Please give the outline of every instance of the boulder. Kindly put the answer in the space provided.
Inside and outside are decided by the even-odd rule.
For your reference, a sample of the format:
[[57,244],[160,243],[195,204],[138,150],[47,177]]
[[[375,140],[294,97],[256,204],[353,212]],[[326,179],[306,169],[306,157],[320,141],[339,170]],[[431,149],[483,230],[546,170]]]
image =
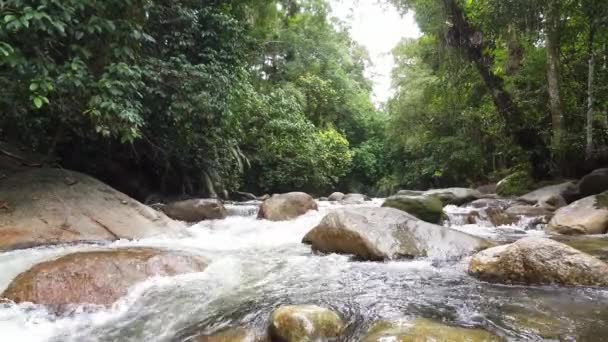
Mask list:
[[192,199],[183,201],[174,202],[160,208],[166,215],[176,220],[188,222],[198,222],[206,220],[224,219],[227,215],[226,210],[222,202],[217,199]]
[[488,184],[482,185],[476,188],[477,191],[484,195],[495,194],[496,194],[496,190],[497,186],[495,183],[490,183],[492,184]]
[[362,339],[362,342],[384,342],[388,341],[403,342],[443,341],[458,342],[495,342],[504,341],[499,337],[481,329],[464,328],[451,326],[428,319],[419,318],[412,321],[378,322],[371,327]]
[[129,288],[133,285],[155,276],[171,276],[185,273],[202,272],[206,267],[206,260],[199,256],[178,252],[148,248],[124,248],[120,249],[76,253],[67,255],[54,260],[41,263],[18,275],[10,284],[1,296],[17,303],[26,302],[41,304],[60,309],[69,304],[87,304],[110,305],[126,294]]
[[199,336],[193,341],[198,342],[269,342],[267,336],[261,336],[253,331],[243,328],[234,328],[230,329],[227,329],[211,335],[201,335]]
[[608,286],[608,265],[596,258],[566,245],[549,239],[537,237],[527,237],[513,243],[484,250],[473,256],[469,264],[468,273],[480,279],[491,282],[525,284],[556,284],[568,286],[582,285],[587,286]]
[[326,253],[352,254],[363,260],[380,260],[428,256],[435,258],[447,258],[465,255],[491,246],[486,240],[452,229],[424,222],[402,211],[391,208],[373,208],[348,208],[332,211],[323,218],[320,224],[307,233],[303,239],[303,243],[310,244],[314,250]]
[[281,221],[293,219],[304,214],[310,210],[318,210],[317,204],[311,196],[302,192],[290,192],[292,193],[278,194],[274,194],[271,198],[266,200],[260,205],[260,209],[258,214],[258,218],[274,221]]
[[444,189],[435,189],[426,191],[423,195],[428,196],[435,196],[439,198],[444,205],[462,205],[483,197],[483,194],[476,190],[468,188],[446,188]]
[[367,196],[361,194],[352,193],[350,194],[345,195],[341,201],[342,204],[350,205],[357,204],[361,204],[365,203],[366,200],[368,200]]
[[564,193],[570,192],[577,188],[573,182],[566,182],[564,183],[547,186],[533,191],[519,197],[518,201],[531,205],[539,206],[550,210],[554,210],[567,205],[566,201],[564,197]]
[[533,183],[532,179],[527,172],[523,171],[518,171],[504,178],[504,179],[497,183],[496,192],[499,195],[505,197],[515,196],[519,196],[525,194],[529,190]]
[[424,194],[425,193],[424,191],[412,190],[399,190],[396,195],[411,196],[420,196]]
[[328,196],[328,201],[340,201],[344,199],[345,195],[344,193],[340,192],[335,192]]
[[505,210],[505,213],[512,216],[537,217],[545,217],[549,219],[553,216],[553,212],[543,207],[534,206],[526,205],[515,205]]
[[341,336],[345,329],[345,325],[339,315],[328,309],[313,305],[290,305],[277,308],[272,314],[270,318],[269,333],[273,341],[292,342],[323,341]]
[[603,192],[608,190],[608,168],[603,168],[601,169],[597,169],[585,176],[579,181],[578,186],[578,194],[581,198],[599,194]]
[[170,219],[164,214],[144,205],[122,193],[95,179],[80,173],[61,169],[45,168],[36,168],[12,175],[0,180],[0,251],[41,245],[87,241],[111,241],[119,239],[138,239],[161,235],[178,236],[186,234],[183,224]]
[[251,193],[247,192],[244,192],[236,191],[231,194],[230,198],[235,201],[243,202],[250,201],[255,201],[257,200],[257,196]]
[[603,194],[583,198],[557,210],[549,223],[545,228],[545,232],[551,233],[571,235],[590,234],[603,234],[607,232],[608,228],[608,192]]
[[388,207],[398,209],[408,213],[422,220],[432,223],[440,223],[444,217],[442,201],[438,197],[432,196],[417,196],[395,195],[386,199],[382,206],[383,207]]

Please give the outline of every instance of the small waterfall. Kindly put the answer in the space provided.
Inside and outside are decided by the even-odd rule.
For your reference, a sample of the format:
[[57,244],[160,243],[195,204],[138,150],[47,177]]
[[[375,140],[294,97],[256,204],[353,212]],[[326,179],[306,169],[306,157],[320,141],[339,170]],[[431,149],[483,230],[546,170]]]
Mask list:
[[255,216],[258,214],[259,206],[260,202],[254,201],[237,203],[230,204],[226,204],[225,206],[228,216],[237,216],[246,217]]

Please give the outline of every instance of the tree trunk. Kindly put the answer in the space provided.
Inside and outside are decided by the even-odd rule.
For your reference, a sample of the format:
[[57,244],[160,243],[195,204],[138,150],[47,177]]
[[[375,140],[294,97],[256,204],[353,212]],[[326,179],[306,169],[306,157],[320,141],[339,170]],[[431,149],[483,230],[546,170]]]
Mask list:
[[545,36],[546,48],[547,70],[547,76],[549,100],[549,107],[551,114],[553,139],[552,143],[554,148],[560,149],[563,135],[563,129],[562,124],[563,118],[562,103],[560,91],[560,83],[559,79],[560,65],[560,0],[550,0],[545,15]]
[[536,130],[525,125],[523,116],[509,94],[504,87],[503,79],[492,71],[494,61],[492,57],[484,53],[483,37],[481,33],[473,29],[455,0],[443,0],[444,7],[452,25],[448,33],[448,44],[463,51],[467,59],[475,65],[491,95],[497,111],[504,119],[508,130],[516,142],[529,156],[535,178],[541,178],[547,175],[548,169],[544,158],[548,156],[547,147]]
[[591,160],[593,156],[593,119],[594,113],[593,106],[594,100],[593,96],[594,90],[595,57],[593,47],[595,33],[595,29],[592,23],[590,23],[590,29],[588,43],[588,76],[587,103],[586,126],[586,159]]

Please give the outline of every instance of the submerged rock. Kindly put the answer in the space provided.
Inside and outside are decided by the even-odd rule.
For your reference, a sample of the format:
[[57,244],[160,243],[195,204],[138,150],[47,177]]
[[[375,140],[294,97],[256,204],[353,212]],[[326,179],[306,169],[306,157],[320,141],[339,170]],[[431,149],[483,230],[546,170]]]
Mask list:
[[333,253],[352,254],[363,260],[377,260],[394,259],[404,257],[420,257],[427,256],[437,258],[447,258],[465,255],[489,247],[490,243],[483,239],[455,230],[422,221],[402,211],[391,208],[349,208],[332,211],[324,217],[319,225],[306,234],[302,243],[310,244],[314,250],[327,253]]
[[603,194],[583,198],[557,210],[554,216],[544,230],[548,233],[552,233],[570,235],[593,234],[603,234],[607,232],[608,228],[608,193],[601,193]]
[[401,210],[427,222],[434,223],[440,223],[444,216],[442,203],[440,199],[434,196],[417,196],[395,195],[386,199],[382,206],[383,207],[388,207]]
[[234,329],[229,329],[210,335],[203,335],[199,336],[194,340],[197,342],[268,342],[269,340],[267,336],[261,336],[253,331],[247,329],[241,328],[232,328]]
[[402,342],[432,342],[436,341],[463,342],[496,342],[503,341],[503,339],[484,330],[467,328],[455,327],[447,325],[430,320],[420,318],[412,321],[394,322],[380,322],[373,325],[362,339],[362,342],[383,342],[387,341]]
[[191,199],[189,200],[174,202],[161,207],[161,210],[168,216],[179,221],[192,222],[198,222],[206,220],[224,219],[227,215],[226,210],[222,202],[216,199]]
[[541,207],[550,210],[554,210],[567,205],[567,204],[563,194],[572,191],[577,188],[574,182],[566,182],[564,183],[548,186],[535,190],[519,197],[518,200],[527,204]]
[[61,169],[42,168],[16,174],[0,180],[0,250],[8,250],[18,248],[25,248],[39,245],[85,241],[111,241],[119,239],[136,239],[162,235],[177,236],[186,235],[183,224],[169,219],[166,215],[146,206],[122,193],[95,179],[80,173]]
[[271,198],[266,200],[260,205],[260,209],[258,214],[258,218],[274,221],[281,221],[293,219],[304,214],[310,210],[318,210],[317,204],[311,195],[301,192],[290,192],[292,193],[278,194],[274,194]]
[[313,305],[292,305],[278,307],[272,314],[270,318],[269,333],[272,339],[283,342],[297,342],[320,341],[325,341],[329,339],[339,337],[344,333],[345,325],[339,315],[328,309]]
[[587,286],[608,286],[608,265],[596,258],[566,245],[546,238],[527,237],[510,244],[484,250],[473,256],[469,264],[468,273],[480,279],[492,282],[530,284],[556,284],[570,286],[580,285]]
[[133,285],[155,276],[169,276],[186,273],[201,272],[206,268],[206,260],[199,256],[172,251],[148,248],[126,248],[120,249],[69,254],[54,260],[41,263],[34,266],[29,270],[17,276],[1,296],[17,303],[28,302],[47,305],[61,309],[64,305],[73,304],[87,304],[110,305],[126,294],[128,289]]
[[341,192],[335,192],[331,194],[330,194],[328,198],[328,201],[341,201],[345,196],[345,194]]

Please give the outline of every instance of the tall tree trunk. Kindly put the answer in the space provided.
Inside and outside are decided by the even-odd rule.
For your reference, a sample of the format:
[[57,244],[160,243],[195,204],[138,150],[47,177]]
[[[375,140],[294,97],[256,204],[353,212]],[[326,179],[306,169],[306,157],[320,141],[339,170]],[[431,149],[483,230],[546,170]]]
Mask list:
[[535,178],[541,178],[546,176],[548,169],[544,162],[548,152],[546,145],[536,130],[525,125],[522,114],[504,87],[503,79],[492,71],[494,61],[492,57],[484,53],[483,35],[471,26],[460,7],[455,0],[443,0],[444,7],[452,25],[448,33],[448,44],[463,51],[467,59],[475,65],[491,95],[497,111],[504,119],[508,130],[516,142],[524,151],[528,151]]
[[594,89],[595,56],[593,46],[595,35],[595,28],[590,19],[590,28],[588,40],[588,76],[587,103],[586,126],[586,159],[591,160],[593,156],[593,120],[594,112],[593,107],[594,99],[593,95]]
[[560,65],[560,0],[550,0],[545,11],[545,36],[546,48],[547,70],[547,76],[549,100],[549,107],[551,114],[553,139],[552,143],[555,148],[560,149],[563,135],[563,129],[562,125],[563,119],[563,113],[559,79]]

